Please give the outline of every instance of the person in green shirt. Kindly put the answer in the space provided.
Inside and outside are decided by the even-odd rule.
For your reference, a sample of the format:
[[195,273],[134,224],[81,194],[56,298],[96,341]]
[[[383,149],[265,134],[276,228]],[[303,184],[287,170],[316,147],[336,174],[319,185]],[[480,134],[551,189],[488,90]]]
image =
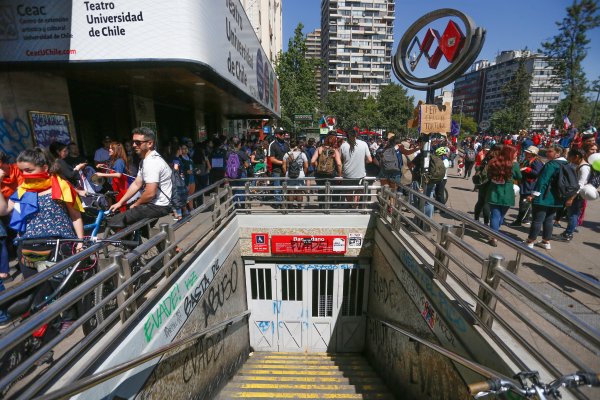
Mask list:
[[567,160],[562,155],[563,150],[561,146],[555,145],[546,149],[546,156],[548,160],[541,171],[532,194],[528,197],[528,201],[532,202],[532,216],[533,220],[531,225],[526,243],[529,248],[533,248],[540,231],[542,231],[542,241],[537,244],[547,250],[551,250],[550,240],[552,239],[554,219],[557,211],[564,206],[564,202],[557,197],[556,190],[557,181],[555,177],[558,173],[561,164],[566,164]]
[[[513,186],[513,180],[519,180],[522,178],[519,165],[516,161],[517,155],[517,149],[513,146],[509,145],[505,145],[497,156],[490,160],[488,164],[488,176],[490,180],[486,196],[486,200],[490,206],[490,226],[492,230],[498,232],[506,214],[510,207],[514,206],[515,202],[515,194]],[[497,246],[497,241],[494,237],[487,242],[493,246]]]

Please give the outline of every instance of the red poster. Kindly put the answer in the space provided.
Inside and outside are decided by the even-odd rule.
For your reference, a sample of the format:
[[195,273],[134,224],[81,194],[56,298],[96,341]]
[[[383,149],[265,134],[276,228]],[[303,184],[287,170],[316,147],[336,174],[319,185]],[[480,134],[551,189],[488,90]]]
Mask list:
[[346,246],[347,240],[346,236],[322,236],[300,235],[273,235],[271,241],[272,254],[344,254],[346,251]]
[[269,249],[268,234],[266,233],[252,233],[252,252],[257,253],[269,253]]

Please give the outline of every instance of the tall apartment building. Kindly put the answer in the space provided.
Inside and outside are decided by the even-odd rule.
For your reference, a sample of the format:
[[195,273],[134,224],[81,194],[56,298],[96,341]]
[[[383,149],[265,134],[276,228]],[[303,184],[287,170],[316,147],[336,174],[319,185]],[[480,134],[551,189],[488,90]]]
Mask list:
[[393,27],[395,16],[395,0],[350,0],[344,1],[322,0],[321,7],[321,55],[326,65],[321,77],[321,97],[325,97],[328,92],[334,92],[344,88],[350,91],[359,91],[365,96],[378,94],[380,86],[391,82],[391,60],[394,40],[393,35]]
[[[305,56],[308,59],[321,59],[321,29],[315,29],[314,31],[307,34],[306,40],[306,44],[307,50]],[[315,84],[317,96],[320,101],[321,98],[320,92],[321,78],[321,69],[318,64],[315,68]]]
[[555,109],[559,101],[561,87],[552,81],[553,69],[545,56],[527,51],[503,51],[496,58],[495,62],[486,67],[467,73],[455,81],[455,94],[453,106],[454,112],[458,111],[462,100],[463,104],[463,113],[474,117],[479,124],[483,121],[490,121],[491,116],[504,106],[504,97],[501,90],[514,76],[521,60],[525,60],[525,70],[533,76],[529,90],[532,119],[530,129],[546,129],[552,124]]
[[273,66],[277,56],[282,49],[282,0],[240,0],[244,8],[252,26],[270,62]]

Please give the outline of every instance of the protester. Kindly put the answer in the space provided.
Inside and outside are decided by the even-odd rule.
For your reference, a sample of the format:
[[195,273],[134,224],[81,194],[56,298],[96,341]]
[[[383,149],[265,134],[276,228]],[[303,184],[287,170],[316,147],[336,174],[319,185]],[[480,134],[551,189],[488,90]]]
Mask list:
[[[184,181],[188,189],[188,195],[194,194],[196,190],[196,184],[194,170],[195,172],[195,167],[193,162],[189,154],[189,146],[186,144],[180,146],[181,154],[179,158],[181,163],[181,172],[184,177]],[[193,210],[193,201],[190,200],[187,204],[187,211],[190,212]]]
[[105,136],[103,140],[102,145],[101,147],[97,149],[94,155],[94,164],[102,164],[107,163],[110,157],[109,150],[110,144],[112,140],[109,136]]
[[[281,128],[275,132],[275,139],[269,144],[268,151],[268,157],[271,167],[271,175],[274,179],[272,181],[273,186],[281,186],[281,179],[276,179],[281,177],[283,173],[282,168],[284,155],[291,150],[285,140],[285,133]],[[274,199],[276,203],[272,206],[275,208],[280,208],[280,205],[283,200],[280,189],[274,191],[275,196]]]
[[[515,194],[513,186],[513,180],[520,180],[522,177],[519,165],[516,161],[517,157],[517,150],[515,146],[505,145],[502,149],[499,154],[490,160],[487,169],[490,184],[486,196],[486,200],[490,207],[490,228],[495,231],[498,232],[506,214],[509,208],[515,205]],[[497,246],[497,238],[490,238],[488,243],[493,246]]]
[[[290,139],[290,150],[283,157],[282,171],[288,179],[287,184],[289,186],[303,186],[305,177],[308,170],[308,160],[306,154],[300,150],[297,139]],[[303,201],[302,191],[298,190],[289,190],[291,196],[286,200],[290,202],[289,207],[292,208],[300,208]]]
[[[331,134],[328,134],[325,139],[323,145],[319,147],[311,159],[311,163],[315,168],[316,185],[320,186],[324,186],[329,182],[336,177],[342,177],[342,163],[339,151],[335,146],[337,141],[335,135]],[[317,198],[319,203],[330,200],[321,195]],[[322,188],[319,192],[322,194],[326,191]],[[322,208],[324,207],[323,203],[318,205]]]
[[79,173],[88,163],[81,163],[73,167],[66,162],[65,159],[68,156],[69,152],[67,144],[59,142],[54,142],[50,144],[49,149],[50,154],[55,158],[57,166],[60,170],[60,175],[69,181],[72,185],[77,186],[79,183],[80,176]]
[[[128,174],[129,173],[127,157],[124,147],[120,142],[111,142],[109,149],[110,158],[107,164],[99,164],[95,167],[101,171],[96,173],[97,176],[109,178],[112,189],[117,193],[114,200],[120,201],[127,191],[129,185]],[[125,206],[120,208],[120,212],[125,212],[126,208]]]
[[555,145],[546,149],[546,156],[549,161],[544,166],[541,171],[532,193],[527,200],[533,203],[532,216],[533,220],[531,225],[526,243],[529,248],[533,248],[540,231],[542,231],[542,241],[536,244],[547,250],[551,249],[550,241],[552,240],[553,226],[556,213],[565,204],[557,197],[557,182],[555,178],[562,164],[568,163],[561,155],[563,150],[561,146]]
[[[567,218],[568,224],[564,232],[559,236],[565,241],[569,241],[573,239],[573,234],[578,224],[578,220],[583,210],[584,202],[584,198],[578,193],[566,200],[565,205],[567,208]],[[585,154],[583,149],[571,149],[568,153],[567,160],[576,167],[578,183],[581,190],[586,183],[587,185],[591,172],[591,165],[585,160]]]
[[538,156],[539,149],[535,146],[531,145],[524,151],[525,158],[521,165],[521,169],[522,177],[519,184],[519,209],[517,217],[510,225],[512,227],[516,227],[530,224],[531,210],[531,204],[528,200],[528,196],[532,194],[539,175],[544,165]]
[[[366,176],[366,170],[365,163],[371,163],[372,159],[369,148],[365,142],[356,138],[356,131],[352,130],[348,133],[348,141],[343,143],[340,147],[340,152],[342,160],[342,176],[346,180],[343,184],[353,186],[359,185],[362,183],[362,179]],[[348,196],[347,201],[353,203],[353,209],[358,207],[357,203],[359,200],[357,196]]]
[[464,152],[464,165],[465,163],[464,172],[464,179],[468,179],[471,175],[472,169],[475,163],[477,152],[476,152],[472,143],[470,143]]

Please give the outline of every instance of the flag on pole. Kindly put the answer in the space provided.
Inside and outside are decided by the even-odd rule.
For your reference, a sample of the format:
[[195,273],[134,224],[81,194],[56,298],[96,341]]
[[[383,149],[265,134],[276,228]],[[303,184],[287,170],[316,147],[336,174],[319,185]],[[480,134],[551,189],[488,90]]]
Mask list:
[[571,125],[571,123],[567,115],[565,115],[563,120],[564,122],[564,128],[565,130],[569,128]]

